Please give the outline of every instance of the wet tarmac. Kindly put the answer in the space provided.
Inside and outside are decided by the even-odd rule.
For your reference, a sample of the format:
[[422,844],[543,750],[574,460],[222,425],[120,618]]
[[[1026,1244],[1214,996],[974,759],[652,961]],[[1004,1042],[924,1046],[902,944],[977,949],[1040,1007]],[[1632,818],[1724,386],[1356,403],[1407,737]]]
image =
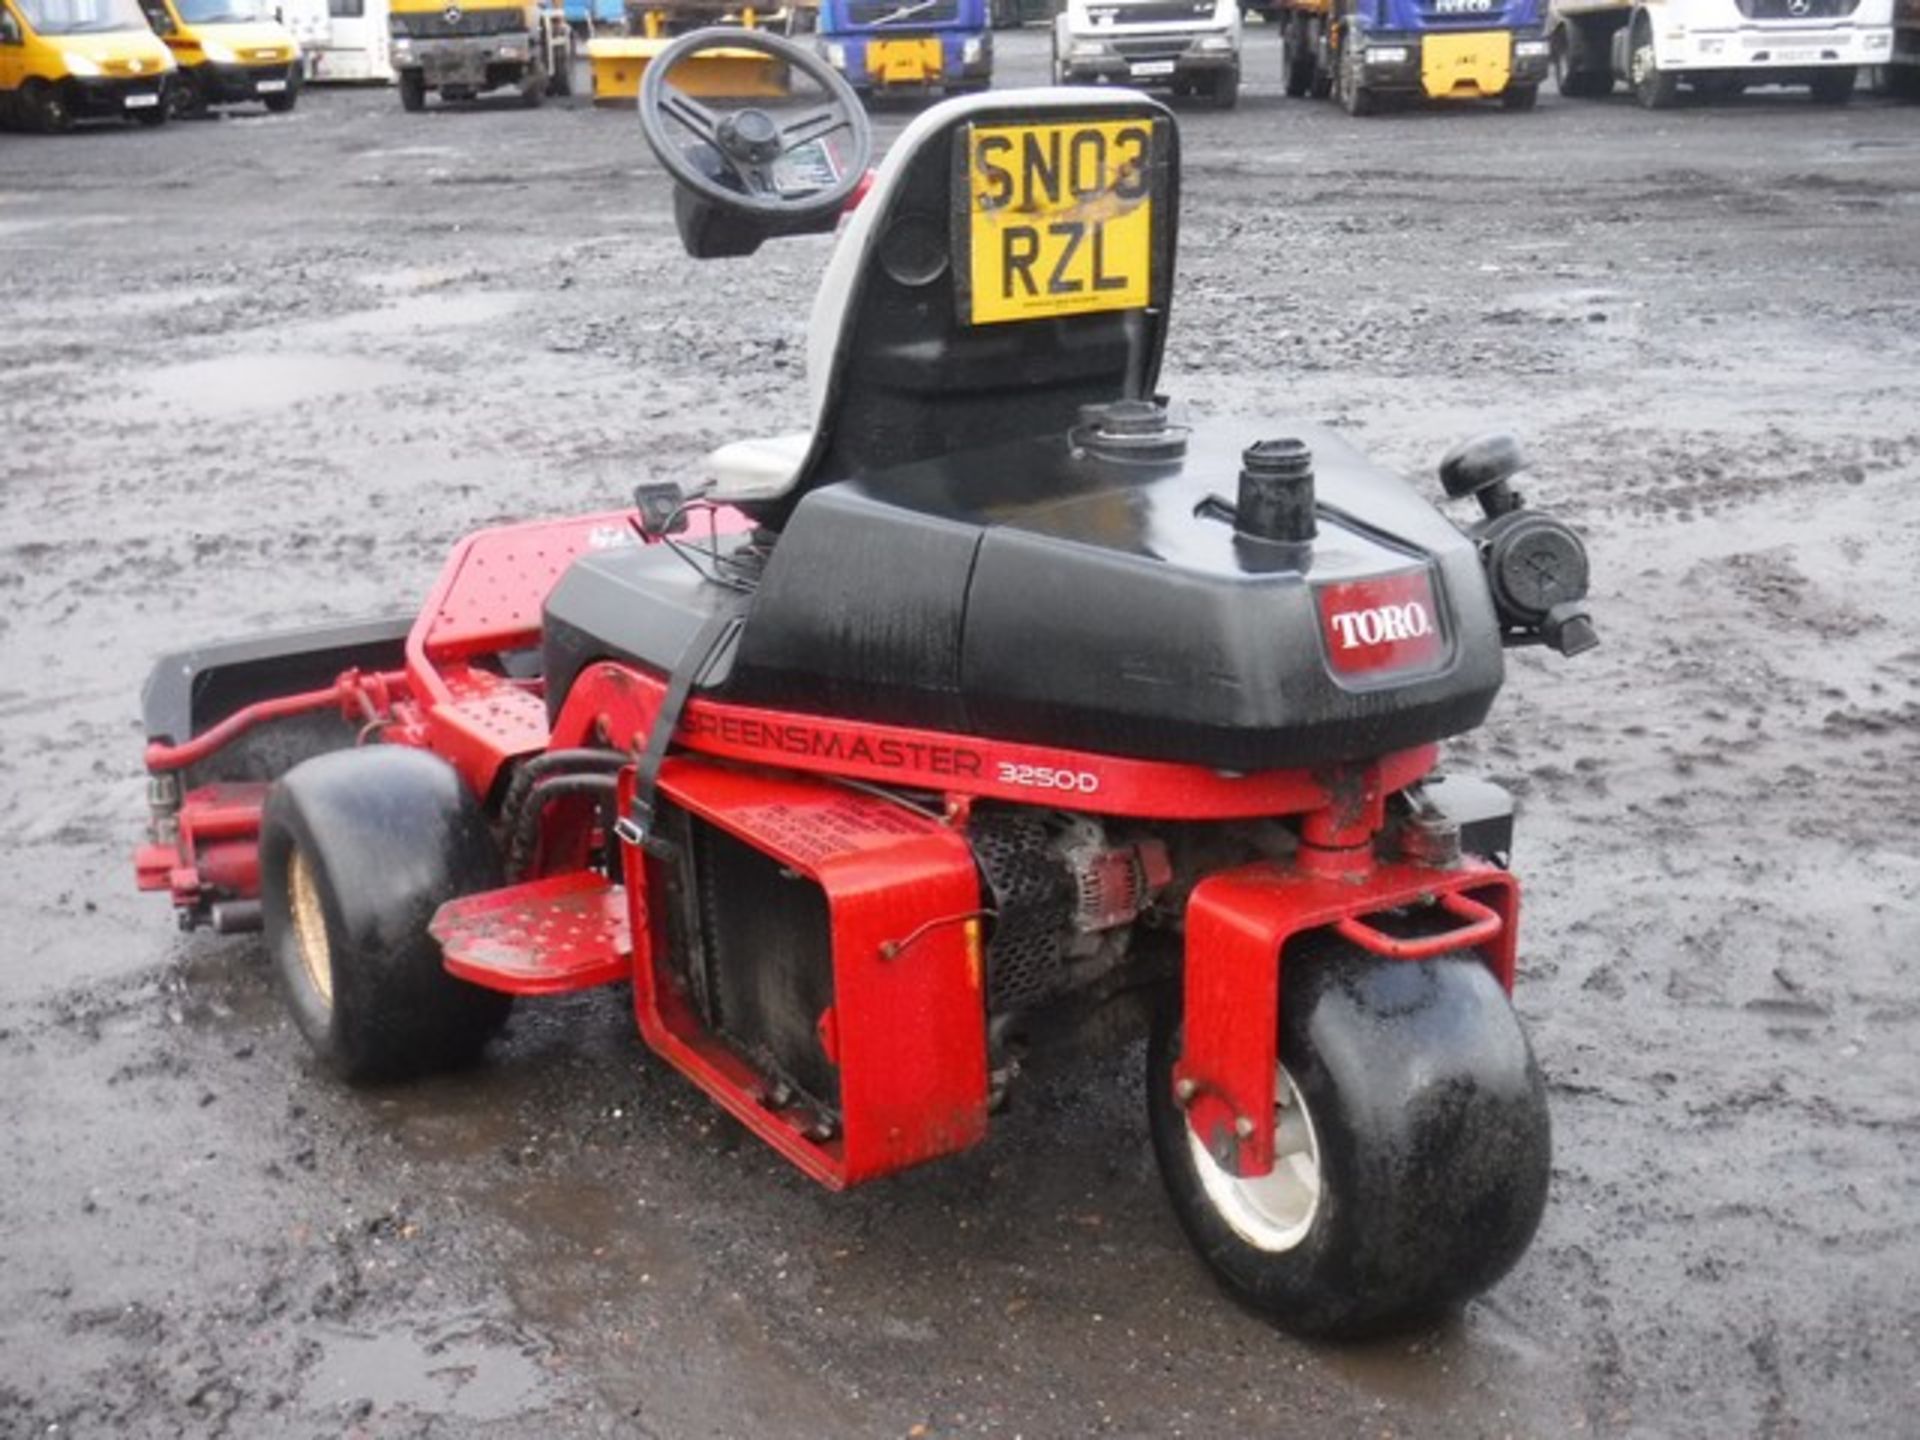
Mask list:
[[[1277,41],[1256,29],[1241,110],[1185,112],[1181,277],[1164,385],[1198,414],[1311,416],[1429,485],[1438,454],[1471,430],[1510,425],[1536,458],[1531,493],[1577,520],[1593,548],[1603,649],[1574,662],[1518,653],[1493,722],[1449,753],[1518,793],[1526,912],[1519,1007],[1550,1081],[1557,1150],[1548,1218],[1520,1267],[1455,1322],[1359,1348],[1300,1344],[1227,1301],[1183,1243],[1152,1173],[1136,1049],[1042,1066],[977,1152],[841,1197],[822,1192],[739,1132],[640,1046],[619,992],[525,1006],[484,1068],[414,1086],[349,1093],[315,1073],[272,997],[257,940],[183,935],[131,879],[144,808],[136,692],[153,655],[184,641],[412,608],[457,536],[491,520],[604,507],[723,441],[803,424],[803,323],[829,240],[792,240],[746,262],[701,266],[677,252],[666,184],[627,113],[492,105],[403,117],[390,91],[308,92],[295,113],[0,144],[0,865],[0,1436],[1880,1436],[1912,1432],[1920,1389],[1920,990],[1920,407],[1920,111],[1866,97],[1838,112],[1785,92],[1650,116],[1625,102],[1350,119],[1280,96]],[[1045,35],[1001,37],[1002,83],[1041,77]]]

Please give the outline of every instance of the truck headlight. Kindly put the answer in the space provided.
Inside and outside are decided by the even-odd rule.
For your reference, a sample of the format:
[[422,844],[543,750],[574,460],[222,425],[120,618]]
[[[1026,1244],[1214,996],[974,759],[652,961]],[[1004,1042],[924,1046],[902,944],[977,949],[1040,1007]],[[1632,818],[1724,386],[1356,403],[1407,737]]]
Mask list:
[[1545,57],[1549,52],[1548,42],[1541,40],[1526,40],[1516,42],[1514,46],[1514,53],[1517,58],[1538,58]]
[[1224,35],[1203,35],[1195,40],[1191,48],[1196,52],[1217,53],[1229,52],[1234,48],[1231,37]]
[[1372,65],[1390,65],[1406,63],[1409,55],[1408,48],[1401,46],[1370,46],[1364,52],[1365,63]]
[[396,55],[406,55],[411,54],[413,42],[411,36],[397,36],[392,39],[391,52]]
[[837,70],[845,70],[847,65],[847,55],[845,46],[837,43],[829,43],[824,48],[825,56],[830,66]]
[[231,64],[237,62],[237,54],[229,48],[217,42],[205,41],[201,45],[202,52],[207,61],[218,64]]
[[523,57],[523,49],[519,44],[510,42],[499,45],[498,52],[501,59],[516,60]]
[[977,64],[982,56],[982,43],[980,37],[976,35],[969,35],[963,42],[961,53],[963,64],[969,66]]
[[1076,41],[1070,46],[1069,59],[1075,61],[1089,61],[1101,59],[1108,53],[1107,46],[1097,42]]
[[65,68],[73,76],[83,78],[99,77],[102,73],[101,66],[86,55],[70,52],[62,52],[61,58]]

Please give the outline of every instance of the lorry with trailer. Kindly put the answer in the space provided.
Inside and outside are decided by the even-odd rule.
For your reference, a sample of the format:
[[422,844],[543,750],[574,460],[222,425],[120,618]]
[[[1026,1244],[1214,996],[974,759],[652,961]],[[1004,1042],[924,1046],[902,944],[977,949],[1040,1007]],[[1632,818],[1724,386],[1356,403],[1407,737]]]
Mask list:
[[1231,109],[1237,104],[1241,78],[1242,20],[1239,0],[1067,0],[1054,19],[1052,73],[1055,85],[1111,82],[1141,88],[1208,97],[1218,109]]
[[816,18],[819,51],[846,80],[864,100],[887,95],[978,92],[991,86],[993,51],[988,0],[820,0]]
[[1893,0],[1554,0],[1550,41],[1557,86],[1564,96],[1602,98],[1623,81],[1642,107],[1661,110],[1675,104],[1683,85],[1704,96],[1727,96],[1757,85],[1804,85],[1818,104],[1844,104],[1850,99],[1860,68],[1887,64],[1893,50]]
[[172,53],[178,68],[169,88],[172,113],[177,116],[198,116],[214,108],[258,102],[274,113],[293,111],[304,76],[300,43],[263,0],[138,0],[152,28]]
[[0,121],[49,133],[64,131],[80,118],[129,118],[146,125],[161,125],[168,117],[168,92],[177,67],[171,53],[154,34],[132,0],[0,0]]
[[537,107],[547,97],[571,94],[572,37],[563,8],[544,0],[390,0],[391,55],[403,109],[413,113],[424,109],[428,95],[436,92],[445,100],[467,100],[487,91],[513,87],[526,107]]
[[1455,101],[1497,98],[1507,110],[1531,111],[1548,70],[1547,0],[1280,0],[1270,14],[1281,29],[1285,91],[1293,98],[1334,96],[1351,115],[1373,114],[1384,102],[1426,99]]

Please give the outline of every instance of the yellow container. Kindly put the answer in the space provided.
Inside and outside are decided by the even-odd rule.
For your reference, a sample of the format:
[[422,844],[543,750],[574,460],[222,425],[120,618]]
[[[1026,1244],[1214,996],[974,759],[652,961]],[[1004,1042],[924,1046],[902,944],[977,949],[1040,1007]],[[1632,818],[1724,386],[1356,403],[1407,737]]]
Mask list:
[[[787,65],[773,57],[742,48],[721,48],[703,52],[677,65],[673,81],[678,89],[694,97],[730,99],[783,98],[790,93],[791,83]],[[634,103],[644,70],[670,43],[667,39],[606,37],[589,41],[586,48],[592,79],[592,90],[595,103]]]

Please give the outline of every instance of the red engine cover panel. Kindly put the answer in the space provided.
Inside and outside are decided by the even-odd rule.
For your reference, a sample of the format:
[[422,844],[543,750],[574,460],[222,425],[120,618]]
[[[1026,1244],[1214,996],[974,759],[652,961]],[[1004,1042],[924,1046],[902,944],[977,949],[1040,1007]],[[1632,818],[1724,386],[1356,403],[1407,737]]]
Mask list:
[[1430,669],[1442,658],[1445,644],[1429,572],[1421,569],[1366,580],[1332,583],[1319,587],[1317,595],[1323,640],[1332,668],[1337,675],[1363,677]]

